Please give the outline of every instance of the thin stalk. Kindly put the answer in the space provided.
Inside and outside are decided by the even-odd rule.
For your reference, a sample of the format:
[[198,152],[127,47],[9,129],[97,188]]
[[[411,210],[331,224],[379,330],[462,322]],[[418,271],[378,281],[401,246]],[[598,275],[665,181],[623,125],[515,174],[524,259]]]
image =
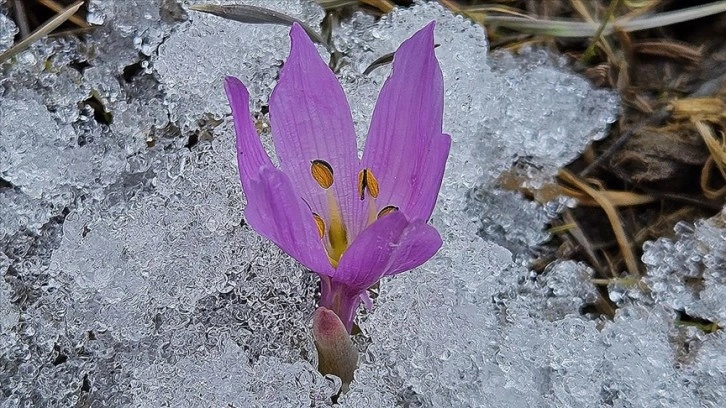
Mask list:
[[614,14],[616,9],[620,5],[620,0],[612,0],[605,14],[603,21],[595,34],[592,39],[589,45],[582,55],[581,61],[588,63],[595,55],[595,48],[597,45],[597,43],[601,41],[603,31]]

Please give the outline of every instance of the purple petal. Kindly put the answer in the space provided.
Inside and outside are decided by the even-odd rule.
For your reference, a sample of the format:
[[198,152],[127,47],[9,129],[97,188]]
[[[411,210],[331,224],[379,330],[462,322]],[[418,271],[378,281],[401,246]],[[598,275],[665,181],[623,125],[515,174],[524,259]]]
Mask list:
[[359,297],[361,302],[363,303],[366,309],[366,310],[371,311],[373,307],[373,303],[367,291],[365,291],[361,293]]
[[442,240],[436,229],[423,221],[419,220],[408,225],[401,235],[398,246],[391,256],[391,262],[388,270],[385,275],[388,276],[407,271],[419,266],[432,257],[442,245]]
[[392,72],[383,87],[375,107],[363,157],[363,166],[371,169],[378,180],[380,192],[377,199],[378,209],[391,204],[397,207],[412,220],[428,220],[433,210],[441,183],[450,145],[450,136],[442,134],[443,98],[443,78],[434,51],[434,23],[432,22],[403,43],[395,53]]
[[369,226],[358,235],[355,240],[342,256],[339,264],[332,278],[333,282],[341,282],[358,295],[379,280],[389,268],[391,257],[395,250],[400,237],[409,223],[403,213],[396,211],[379,219]]
[[282,170],[290,177],[299,196],[304,198],[314,211],[324,217],[328,212],[328,198],[326,193],[311,176],[311,161],[324,160],[332,167],[335,180],[331,188],[340,208],[344,222],[348,227],[359,225],[363,207],[359,200],[354,199],[360,162],[358,158],[354,127],[349,106],[343,90],[334,74],[323,61],[314,45],[305,32],[298,24],[294,24],[290,33],[292,43],[290,54],[281,71],[279,82],[272,94],[270,101],[270,115],[273,139]]
[[249,94],[244,85],[235,77],[226,77],[225,88],[231,106],[236,132],[237,155],[241,181],[247,200],[245,215],[248,223],[256,231],[272,241],[306,267],[320,273],[331,273],[332,269],[319,237],[311,212],[294,191],[290,181],[281,171],[275,169],[263,147],[253,124],[249,109]]
[[229,76],[225,78],[225,89],[231,107],[236,133],[236,141],[238,165],[243,189],[249,196],[249,188],[250,180],[258,175],[261,167],[266,165],[272,166],[271,160],[264,149],[252,121],[249,109],[249,94],[245,86],[236,78]]
[[309,208],[295,193],[291,180],[281,171],[270,165],[264,165],[259,169],[258,176],[250,178],[245,191],[247,198],[247,205],[245,209],[245,217],[250,226],[260,234],[273,242],[304,266],[318,273],[328,275],[333,274],[333,270],[318,234],[317,228]]

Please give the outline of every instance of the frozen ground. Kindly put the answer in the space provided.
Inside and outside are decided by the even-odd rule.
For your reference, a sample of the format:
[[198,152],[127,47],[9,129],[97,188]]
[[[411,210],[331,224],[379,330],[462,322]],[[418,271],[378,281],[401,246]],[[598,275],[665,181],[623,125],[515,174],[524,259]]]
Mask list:
[[[169,0],[92,0],[90,20],[100,26],[83,42],[69,38],[41,42],[1,67],[0,85],[0,406],[157,407],[329,406],[339,384],[318,374],[309,329],[316,289],[315,278],[249,229],[242,219],[243,202],[234,163],[233,133],[222,89],[222,75],[234,74],[250,85],[259,128],[268,143],[266,116],[261,112],[289,46],[285,27],[244,25],[192,12]],[[390,68],[382,67],[365,76],[362,70],[430,20],[437,20],[437,52],[446,79],[446,130],[455,139],[434,221],[446,244],[426,266],[383,282],[372,313],[359,316],[363,333],[356,338],[363,351],[356,381],[338,403],[345,407],[420,406],[716,407],[726,396],[726,339],[721,329],[712,334],[676,324],[677,310],[723,324],[726,318],[724,262],[726,254],[724,217],[679,227],[677,238],[649,243],[644,259],[649,269],[644,288],[610,287],[620,307],[614,321],[602,321],[580,313],[596,296],[588,268],[569,261],[553,264],[539,277],[522,267],[528,248],[547,238],[541,227],[563,201],[541,208],[494,187],[497,178],[515,163],[529,172],[531,184],[546,182],[557,167],[571,160],[615,118],[617,100],[609,93],[594,90],[547,54],[531,51],[520,57],[488,56],[483,30],[433,4],[397,11],[380,21],[357,14],[334,34],[335,44],[345,55],[339,74],[350,100],[359,133],[364,135],[375,98]],[[292,14],[317,27],[324,13],[310,1],[297,0],[254,2]],[[8,47],[16,28],[0,13],[0,50]]]

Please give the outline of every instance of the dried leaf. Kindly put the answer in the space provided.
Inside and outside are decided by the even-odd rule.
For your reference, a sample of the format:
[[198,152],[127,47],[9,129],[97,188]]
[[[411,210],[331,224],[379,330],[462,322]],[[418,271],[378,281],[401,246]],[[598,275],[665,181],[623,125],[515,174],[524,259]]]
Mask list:
[[189,9],[215,15],[227,19],[250,24],[273,24],[291,26],[295,23],[299,24],[313,41],[325,46],[328,51],[332,53],[336,50],[317,32],[299,19],[266,8],[248,5],[219,5],[203,4],[201,5],[191,5]]

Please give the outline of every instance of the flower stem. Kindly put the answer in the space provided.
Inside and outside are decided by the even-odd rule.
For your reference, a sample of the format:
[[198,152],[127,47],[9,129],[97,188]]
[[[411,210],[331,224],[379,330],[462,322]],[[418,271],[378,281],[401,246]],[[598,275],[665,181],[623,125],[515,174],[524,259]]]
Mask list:
[[321,293],[320,306],[330,309],[338,316],[343,323],[348,333],[350,333],[352,329],[356,311],[361,301],[360,294],[352,290],[345,285],[326,276],[321,276]]

